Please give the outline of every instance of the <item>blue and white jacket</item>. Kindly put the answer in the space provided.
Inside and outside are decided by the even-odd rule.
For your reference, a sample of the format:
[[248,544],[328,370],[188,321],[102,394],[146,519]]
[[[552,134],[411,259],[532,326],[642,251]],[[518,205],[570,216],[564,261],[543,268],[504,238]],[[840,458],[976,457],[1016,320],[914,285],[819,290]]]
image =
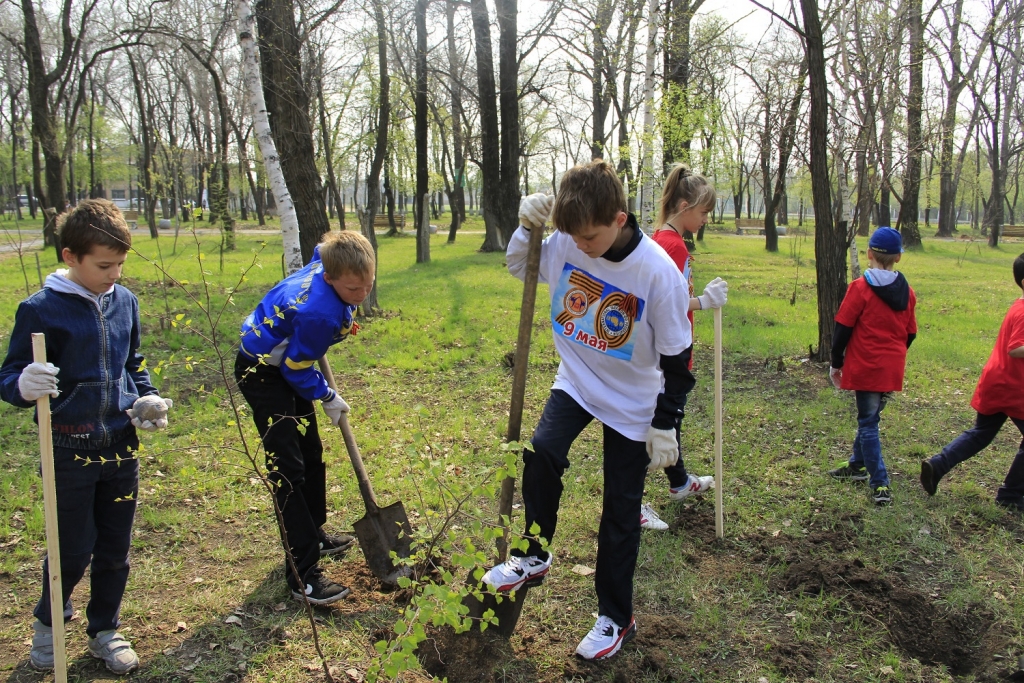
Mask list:
[[0,398],[18,407],[33,407],[36,403],[24,400],[18,388],[18,379],[23,369],[33,361],[31,334],[41,332],[46,335],[47,361],[60,368],[58,379],[59,395],[51,400],[51,420],[54,446],[98,451],[136,433],[126,412],[139,396],[157,393],[146,370],[142,369],[143,357],[138,351],[140,344],[140,319],[137,297],[118,284],[98,296],[60,274],[49,274],[42,289],[22,302],[17,310],[7,355],[0,369]]
[[242,324],[240,353],[248,359],[279,367],[282,375],[299,396],[307,400],[332,400],[336,394],[313,364],[333,345],[343,340],[351,333],[356,307],[344,302],[324,278],[324,270],[317,247],[310,263],[274,286]]

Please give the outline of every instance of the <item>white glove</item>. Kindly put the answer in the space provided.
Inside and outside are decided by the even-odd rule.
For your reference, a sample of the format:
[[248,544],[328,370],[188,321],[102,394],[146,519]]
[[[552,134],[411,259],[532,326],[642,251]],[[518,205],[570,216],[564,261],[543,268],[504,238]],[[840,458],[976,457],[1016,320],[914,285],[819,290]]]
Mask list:
[[830,380],[834,387],[838,389],[842,389],[842,369],[838,368],[830,367],[829,374]]
[[719,277],[717,277],[706,285],[703,293],[697,297],[702,310],[711,309],[715,309],[723,307],[727,303],[728,283]]
[[554,203],[554,196],[548,195],[541,193],[535,193],[523,198],[519,208],[519,223],[528,229],[543,227],[548,218]]
[[679,456],[679,448],[674,429],[659,429],[651,426],[648,431],[646,443],[646,449],[651,462],[648,466],[649,471],[659,470],[675,464]]
[[18,379],[18,390],[25,401],[33,402],[47,395],[54,397],[58,396],[57,381],[56,376],[60,369],[50,363],[33,362],[25,367]]
[[153,432],[168,427],[167,411],[173,406],[173,400],[153,395],[138,398],[133,406],[134,407],[125,411],[131,419],[131,423],[138,429],[148,432]]
[[342,414],[348,413],[350,408],[346,401],[339,395],[335,392],[335,396],[329,401],[322,402],[322,406],[326,414],[334,426],[338,426],[340,422]]

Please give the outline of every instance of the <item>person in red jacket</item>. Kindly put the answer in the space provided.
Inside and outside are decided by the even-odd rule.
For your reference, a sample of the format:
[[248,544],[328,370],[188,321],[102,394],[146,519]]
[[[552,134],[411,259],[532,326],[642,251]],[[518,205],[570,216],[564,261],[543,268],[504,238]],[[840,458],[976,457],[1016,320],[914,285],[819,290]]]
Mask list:
[[[971,404],[977,412],[975,425],[964,432],[938,454],[921,462],[920,482],[929,495],[935,495],[939,480],[956,465],[974,456],[990,444],[1008,417],[1024,435],[1024,295],[1012,304],[1004,319],[990,357],[980,376]],[[1024,440],[1022,442],[1003,483],[996,495],[996,504],[1018,512],[1024,512]],[[1024,254],[1020,254],[1013,263],[1014,281],[1024,294]]]
[[852,481],[868,481],[872,498],[876,505],[891,504],[890,482],[882,455],[878,427],[880,416],[891,393],[902,390],[907,352],[917,333],[915,313],[916,296],[902,273],[894,270],[903,253],[900,233],[889,227],[880,227],[870,236],[868,248],[869,267],[862,276],[850,284],[835,320],[831,358],[830,379],[837,388],[855,391],[858,429],[850,459],[846,465],[828,472],[833,478]]

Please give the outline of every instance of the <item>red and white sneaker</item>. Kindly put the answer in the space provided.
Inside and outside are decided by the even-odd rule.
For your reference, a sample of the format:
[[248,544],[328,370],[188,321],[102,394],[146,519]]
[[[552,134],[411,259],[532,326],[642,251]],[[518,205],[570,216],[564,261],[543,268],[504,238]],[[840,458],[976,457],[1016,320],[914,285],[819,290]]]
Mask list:
[[643,529],[663,531],[668,529],[669,525],[660,518],[650,505],[642,504],[640,514],[641,528]]
[[540,583],[549,571],[554,556],[549,551],[547,560],[542,560],[535,556],[520,557],[511,555],[508,560],[489,569],[481,580],[497,592],[509,592],[517,590],[528,583],[535,585]]
[[610,658],[618,652],[623,645],[635,637],[637,630],[635,619],[632,618],[626,628],[619,627],[611,618],[602,615],[598,617],[594,626],[588,634],[579,644],[576,649],[576,654],[584,659],[591,660],[598,660]]
[[669,489],[669,499],[677,501],[682,500],[692,495],[704,493],[715,486],[714,477],[710,476],[697,477],[691,474],[682,486]]

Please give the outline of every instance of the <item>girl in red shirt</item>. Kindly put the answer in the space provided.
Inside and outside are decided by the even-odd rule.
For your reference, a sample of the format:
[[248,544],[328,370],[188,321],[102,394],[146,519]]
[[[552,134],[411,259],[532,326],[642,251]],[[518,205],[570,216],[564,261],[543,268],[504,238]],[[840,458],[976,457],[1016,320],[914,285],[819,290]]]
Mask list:
[[[977,412],[975,426],[967,430],[943,449],[941,453],[921,462],[920,482],[929,495],[935,495],[940,479],[959,463],[972,457],[989,445],[1009,418],[1024,435],[1024,296],[1015,301],[1005,316],[992,353],[980,377],[971,404]],[[997,505],[1019,512],[1024,512],[1024,442],[1023,440],[1005,479],[996,496]],[[1016,285],[1024,290],[1024,253],[1013,262],[1013,274]]]

